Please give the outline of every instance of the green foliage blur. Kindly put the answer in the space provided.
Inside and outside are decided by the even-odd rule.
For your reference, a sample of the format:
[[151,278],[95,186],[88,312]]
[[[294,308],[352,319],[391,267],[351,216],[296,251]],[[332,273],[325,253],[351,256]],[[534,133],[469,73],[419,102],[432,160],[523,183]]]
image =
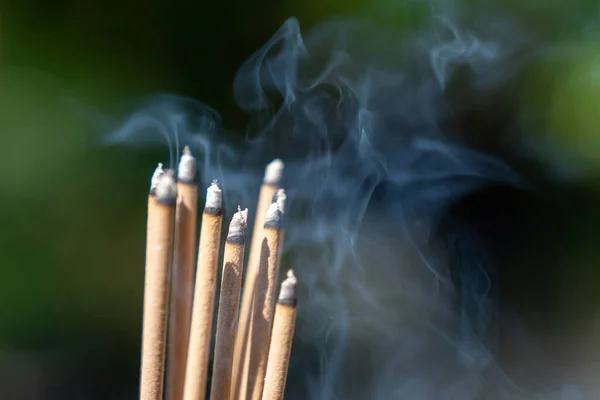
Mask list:
[[[359,15],[377,19],[391,28],[408,33],[435,8],[425,2],[383,0],[328,1],[193,2],[186,0],[57,1],[7,0],[0,6],[0,199],[0,266],[0,399],[134,399],[137,392],[143,278],[146,199],[150,175],[158,161],[168,159],[168,151],[107,147],[99,145],[100,133],[92,121],[95,115],[81,110],[99,110],[123,117],[129,106],[157,92],[171,92],[195,98],[218,109],[228,126],[243,128],[246,118],[232,105],[231,84],[238,66],[271,36],[287,17],[296,15],[305,28],[332,15]],[[535,126],[548,132],[548,139],[565,149],[566,155],[596,170],[600,165],[600,142],[596,127],[600,125],[600,82],[590,74],[600,68],[600,49],[597,34],[584,39],[576,35],[554,38],[577,42],[587,55],[564,63],[535,65],[523,81],[516,101],[541,110]],[[534,24],[550,38],[564,33],[552,28],[575,10],[593,10],[594,2],[512,1],[503,5],[522,20]],[[591,249],[588,245],[563,263],[597,264],[598,256],[585,256]],[[575,223],[570,232],[589,238]],[[571,278],[575,287],[582,279]],[[576,236],[571,239],[583,246]]]

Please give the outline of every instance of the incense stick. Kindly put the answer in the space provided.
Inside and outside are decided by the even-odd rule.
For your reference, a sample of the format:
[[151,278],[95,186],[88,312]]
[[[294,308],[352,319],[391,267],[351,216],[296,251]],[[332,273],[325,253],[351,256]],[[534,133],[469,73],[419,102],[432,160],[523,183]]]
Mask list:
[[246,227],[248,210],[242,211],[238,206],[238,211],[234,215],[231,222],[225,246],[218,314],[214,360],[210,400],[229,400],[230,396],[234,345],[237,328],[238,312],[242,277],[245,242],[245,235],[244,231]]
[[277,203],[272,203],[269,208],[263,230],[264,237],[262,241],[259,274],[256,281],[256,289],[250,335],[250,356],[248,362],[247,395],[254,400],[261,400],[264,383],[274,310],[279,269],[282,240],[282,213]]
[[212,185],[207,190],[206,202],[203,215],[199,248],[191,326],[183,396],[183,400],[196,400],[205,398],[207,377],[214,303],[222,221],[222,194],[217,182],[213,181]]
[[172,247],[174,226],[173,222],[177,192],[173,171],[169,170],[163,173],[160,163],[153,176],[149,198],[145,276],[143,320],[141,373],[140,382],[140,400],[161,400],[163,392],[163,381],[167,326],[167,320],[170,272],[172,257]]
[[278,159],[274,159],[265,169],[265,173],[259,196],[253,233],[243,291],[238,328],[236,336],[234,353],[233,370],[232,395],[236,397],[244,394],[240,392],[245,386],[245,381],[244,366],[247,359],[246,354],[249,347],[248,341],[248,337],[253,309],[252,305],[255,289],[255,283],[258,272],[260,261],[261,245],[265,220],[269,206],[272,202],[274,196],[278,191],[283,172],[284,166],[283,162]]
[[167,362],[167,400],[182,400],[191,317],[192,302],[194,279],[194,266],[196,259],[197,205],[196,160],[186,145],[178,167],[178,179],[177,183],[178,195],[175,222],[175,232],[170,313],[169,324]]
[[263,400],[282,400],[284,394],[294,333],[296,317],[296,305],[297,301],[296,290],[297,281],[295,276],[293,270],[289,270],[286,278],[282,284],[276,307],[274,318],[265,380],[264,389],[262,397]]

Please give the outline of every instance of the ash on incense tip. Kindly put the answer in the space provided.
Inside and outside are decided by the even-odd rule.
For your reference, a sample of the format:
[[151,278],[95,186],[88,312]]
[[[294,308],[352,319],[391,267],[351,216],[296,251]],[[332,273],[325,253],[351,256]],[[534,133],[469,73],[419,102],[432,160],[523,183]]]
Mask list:
[[279,185],[282,178],[283,172],[285,166],[282,160],[278,159],[275,159],[269,163],[265,169],[265,173],[263,183],[266,184],[275,186]]
[[156,185],[155,192],[156,198],[159,203],[172,204],[176,203],[177,195],[177,189],[174,170],[170,169],[167,169],[158,180],[157,187]]
[[211,184],[207,189],[206,199],[205,206],[205,212],[216,214],[220,214],[222,211],[222,192],[218,184],[218,180],[214,180]]
[[162,163],[158,163],[158,164],[151,178],[150,194],[154,195],[157,187],[161,179],[164,174],[163,165]]
[[280,229],[282,222],[282,212],[279,207],[278,203],[271,203],[267,212],[266,218],[264,226],[265,228]]
[[178,167],[178,180],[183,183],[194,183],[196,179],[196,169],[197,171],[196,162],[196,158],[192,154],[189,146],[185,146]]
[[286,305],[295,305],[296,301],[296,291],[297,279],[292,268],[287,273],[286,279],[282,282],[279,296],[278,303]]
[[247,208],[243,210],[238,205],[238,210],[233,216],[229,228],[227,239],[227,241],[234,243],[243,243],[245,239],[245,230],[247,226],[247,222],[248,210]]
[[275,194],[273,197],[273,203],[276,203],[282,213],[285,213],[286,204],[287,198],[287,196],[284,189],[279,189]]

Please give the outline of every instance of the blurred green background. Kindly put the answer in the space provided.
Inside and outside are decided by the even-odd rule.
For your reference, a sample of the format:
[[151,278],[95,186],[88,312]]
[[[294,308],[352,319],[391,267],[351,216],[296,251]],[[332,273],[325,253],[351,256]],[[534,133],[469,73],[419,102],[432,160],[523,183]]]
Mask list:
[[[230,127],[243,128],[246,119],[232,104],[231,84],[238,66],[276,31],[286,17],[297,16],[304,28],[335,14],[368,16],[408,33],[436,8],[432,3],[413,1],[267,1],[192,2],[183,0],[57,1],[6,0],[0,7],[0,198],[0,242],[2,271],[0,281],[0,399],[134,399],[137,393],[144,256],[146,196],[150,174],[158,160],[169,158],[167,148],[152,151],[98,146],[94,123],[73,111],[72,102],[123,117],[131,108],[124,107],[158,92],[171,92],[192,97],[216,108]],[[540,198],[515,203],[502,211],[521,218],[518,225],[531,239],[525,245],[498,241],[497,247],[510,246],[504,261],[513,266],[501,278],[514,283],[507,295],[514,304],[534,304],[523,308],[547,331],[551,320],[582,326],[572,309],[580,310],[583,321],[596,312],[599,255],[596,248],[599,218],[596,177],[600,163],[600,138],[596,128],[600,120],[600,39],[594,19],[577,19],[597,13],[596,1],[511,1],[501,6],[548,42],[560,40],[579,50],[580,56],[535,63],[518,81],[517,88],[509,97],[512,108],[531,111],[530,132],[558,146],[561,156],[585,170],[585,175],[566,185],[546,184]],[[540,166],[524,164],[525,171],[538,170]],[[553,292],[542,299],[536,293]]]

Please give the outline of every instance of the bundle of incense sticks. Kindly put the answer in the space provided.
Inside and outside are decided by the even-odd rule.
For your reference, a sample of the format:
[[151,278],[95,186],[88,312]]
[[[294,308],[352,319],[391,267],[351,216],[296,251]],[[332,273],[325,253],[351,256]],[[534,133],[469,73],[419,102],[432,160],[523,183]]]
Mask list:
[[[224,213],[221,190],[216,180],[207,189],[199,238],[197,242],[198,189],[196,163],[190,149],[186,146],[176,172],[158,165],[152,177],[148,205],[140,390],[140,400],[162,400],[165,394],[167,400],[199,400],[207,397],[219,256],[221,252],[221,231]],[[218,300],[210,395],[210,400],[283,399],[296,317],[296,277],[290,269],[277,297],[276,291],[284,236],[283,220],[286,200],[285,191],[279,187],[284,166],[278,158],[267,166],[260,192],[242,296],[242,286],[248,210],[238,206],[229,223],[223,251],[220,292]]]

